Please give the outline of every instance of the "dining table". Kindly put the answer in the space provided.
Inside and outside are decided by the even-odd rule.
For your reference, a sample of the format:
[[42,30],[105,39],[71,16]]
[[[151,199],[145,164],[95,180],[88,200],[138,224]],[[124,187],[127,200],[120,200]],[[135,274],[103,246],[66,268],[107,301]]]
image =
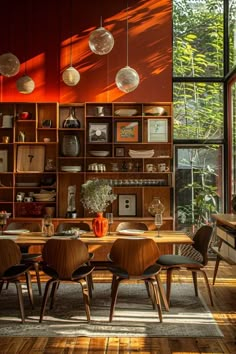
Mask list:
[[0,237],[5,238],[11,239],[21,246],[38,246],[43,245],[47,242],[49,238],[65,238],[65,239],[78,237],[82,241],[89,246],[92,245],[112,245],[117,238],[128,238],[132,237],[139,238],[147,237],[152,239],[158,244],[180,245],[181,244],[192,244],[193,240],[186,233],[182,231],[166,230],[160,231],[159,236],[155,230],[142,231],[137,230],[128,232],[128,230],[125,232],[120,231],[118,232],[113,232],[103,237],[96,237],[93,232],[83,232],[78,236],[71,234],[55,234],[49,237],[40,232],[26,232],[18,233],[17,231],[11,230],[13,232],[6,232]]

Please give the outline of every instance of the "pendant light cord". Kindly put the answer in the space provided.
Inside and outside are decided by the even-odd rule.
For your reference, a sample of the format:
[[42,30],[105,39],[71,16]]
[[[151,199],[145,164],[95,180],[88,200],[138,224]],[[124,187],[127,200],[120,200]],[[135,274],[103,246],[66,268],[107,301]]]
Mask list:
[[72,6],[72,0],[70,2],[70,65],[72,68],[72,44],[73,46],[72,39],[72,30],[73,32],[72,17],[73,12],[72,9],[73,11]]
[[127,36],[126,40],[126,44],[127,48],[126,47],[127,53],[127,67],[128,65],[128,57],[129,53],[128,55],[129,45],[129,38],[128,33],[129,29],[128,16],[129,15],[128,8],[128,0],[127,2],[126,13],[127,17],[126,24],[126,33],[127,31],[126,36]]

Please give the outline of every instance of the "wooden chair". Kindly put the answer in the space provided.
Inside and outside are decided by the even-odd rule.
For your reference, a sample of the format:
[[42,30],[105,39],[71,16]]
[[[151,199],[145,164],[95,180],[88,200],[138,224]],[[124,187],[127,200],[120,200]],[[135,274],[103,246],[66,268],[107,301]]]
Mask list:
[[[37,282],[39,294],[42,295],[41,284],[40,280],[39,267],[39,263],[41,260],[41,253],[32,253],[29,251],[29,247],[22,246],[24,247],[20,247],[21,251],[22,258],[21,261],[23,264],[29,264],[35,271]],[[13,222],[8,224],[7,229],[8,230],[14,230],[25,229],[30,231],[31,232],[41,232],[41,226],[37,223],[27,223]]]
[[122,222],[120,223],[119,223],[116,229],[116,231],[119,231],[129,229],[142,230],[146,230],[144,231],[148,230],[148,226],[145,223],[141,222]]
[[51,285],[52,285],[51,300],[50,308],[52,310],[57,289],[61,281],[68,282],[79,282],[82,288],[83,296],[87,318],[88,322],[90,319],[90,304],[89,292],[87,282],[87,278],[93,271],[94,267],[85,264],[89,259],[89,254],[86,245],[81,240],[75,239],[49,239],[44,246],[42,254],[43,260],[43,270],[50,278],[46,284],[45,290],[42,303],[39,322],[42,322]]
[[168,303],[170,303],[170,298],[172,278],[172,274],[174,270],[179,270],[183,269],[191,271],[195,290],[195,295],[198,296],[197,277],[197,273],[201,273],[203,275],[207,288],[211,304],[213,307],[213,301],[210,287],[209,283],[208,278],[204,269],[208,262],[208,249],[212,234],[213,228],[207,225],[204,225],[198,229],[196,233],[193,238],[194,243],[193,244],[194,249],[201,255],[202,259],[201,261],[194,259],[191,255],[187,256],[179,255],[161,255],[157,262],[162,268],[167,270],[167,281],[166,285],[167,299]]
[[[116,303],[119,284],[123,281],[131,280],[132,281],[143,280],[147,284],[148,284],[153,305],[153,308],[157,307],[160,321],[162,323],[162,311],[161,309],[159,292],[162,288],[158,275],[161,270],[161,266],[157,265],[156,261],[159,256],[159,250],[155,242],[151,239],[146,238],[134,239],[130,238],[124,239],[121,238],[116,240],[112,246],[109,257],[113,263],[109,268],[109,269],[113,275],[112,284],[112,292],[111,297],[112,297],[109,320],[112,322],[114,310]],[[164,291],[162,291],[162,296],[165,296]]]
[[17,291],[21,317],[23,324],[25,321],[24,307],[21,283],[19,279],[22,275],[25,275],[30,302],[33,308],[33,295],[32,291],[31,280],[29,271],[32,266],[25,264],[20,264],[21,258],[21,252],[19,247],[13,240],[7,239],[0,239],[0,293],[1,293],[4,282],[8,283],[15,283]]
[[89,224],[88,224],[84,222],[80,222],[78,223],[62,223],[58,224],[56,231],[56,232],[61,233],[59,232],[67,231],[74,227],[80,228],[82,230],[86,231],[90,231],[90,227]]

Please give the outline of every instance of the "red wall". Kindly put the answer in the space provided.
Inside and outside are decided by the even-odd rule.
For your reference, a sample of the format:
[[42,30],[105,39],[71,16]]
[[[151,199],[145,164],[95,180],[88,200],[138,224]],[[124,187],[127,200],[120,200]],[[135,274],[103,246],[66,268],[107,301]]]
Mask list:
[[[115,75],[121,68],[126,66],[126,39],[127,1],[121,0],[83,0],[20,0],[11,0],[4,3],[4,11],[1,10],[0,21],[0,54],[10,51],[18,57],[21,63],[21,70],[16,76],[9,78],[0,76],[0,101],[21,101],[36,102],[47,101],[70,102],[110,102],[114,101],[131,102],[172,101],[172,15],[171,0],[128,0],[129,10],[129,60],[128,64],[138,72],[140,77],[140,83],[136,90],[127,94],[120,91],[115,84]],[[103,26],[112,32],[115,42],[113,50],[107,55],[100,56],[91,52],[88,45],[88,40],[90,32],[100,26],[101,15],[103,19]],[[80,82],[74,87],[69,87],[64,84],[61,77],[64,70],[70,65],[70,43],[71,33],[73,41],[73,65],[81,74]],[[35,90],[30,94],[26,95],[18,93],[16,86],[16,80],[24,74],[26,61],[27,73],[35,82]],[[71,5],[73,10],[71,16]]]

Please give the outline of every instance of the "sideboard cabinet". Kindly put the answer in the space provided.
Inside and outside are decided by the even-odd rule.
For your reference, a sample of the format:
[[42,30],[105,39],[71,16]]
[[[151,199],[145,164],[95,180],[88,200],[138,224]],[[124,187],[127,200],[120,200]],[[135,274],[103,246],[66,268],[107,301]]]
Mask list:
[[[66,218],[69,203],[68,188],[73,185],[76,190],[75,207],[78,218],[85,217],[91,217],[80,203],[80,196],[81,184],[92,178],[102,178],[108,181],[117,195],[117,199],[108,210],[118,218],[141,218],[149,220],[154,219],[148,211],[148,207],[154,197],[159,197],[165,207],[163,228],[170,229],[174,228],[173,191],[173,132],[172,103],[159,102],[143,103],[81,103],[59,104],[55,102],[46,102],[42,103],[0,103],[0,209],[11,213],[13,218],[35,217],[41,218],[46,212],[50,208],[55,218]],[[74,117],[80,122],[78,127],[73,126],[65,127],[65,121],[73,110]]]

